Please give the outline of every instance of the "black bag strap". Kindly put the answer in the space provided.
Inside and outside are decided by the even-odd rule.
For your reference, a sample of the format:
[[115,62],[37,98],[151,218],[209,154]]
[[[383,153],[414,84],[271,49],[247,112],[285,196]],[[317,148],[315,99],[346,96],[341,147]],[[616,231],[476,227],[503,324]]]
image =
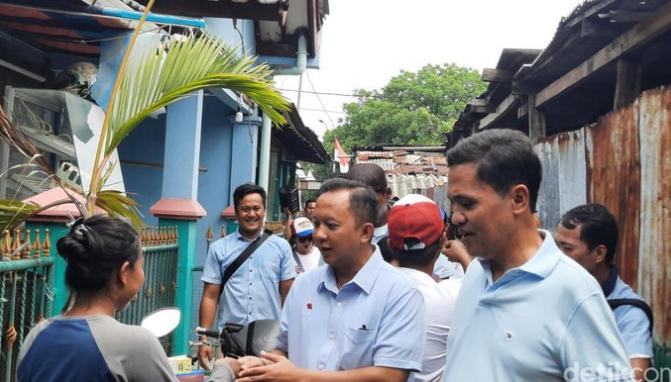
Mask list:
[[652,311],[649,305],[644,301],[639,299],[629,298],[625,298],[623,299],[611,299],[607,300],[607,301],[612,311],[621,306],[628,305],[635,306],[643,310],[647,317],[649,321],[650,325],[650,333],[652,337],[652,332],[654,323],[654,319]]
[[224,272],[222,281],[220,289],[219,298],[221,295],[227,282],[246,260],[273,234],[269,231],[264,231],[263,234],[253,241],[231,264]]

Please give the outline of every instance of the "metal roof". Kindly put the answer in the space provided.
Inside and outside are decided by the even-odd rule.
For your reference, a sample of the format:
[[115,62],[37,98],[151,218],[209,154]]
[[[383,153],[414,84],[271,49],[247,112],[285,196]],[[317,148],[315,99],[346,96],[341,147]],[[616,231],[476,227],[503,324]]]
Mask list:
[[[0,28],[8,34],[44,52],[69,54],[94,59],[99,58],[101,42],[116,38],[111,32],[117,31],[132,30],[142,14],[122,1],[100,0],[94,5],[89,5],[81,0],[2,0],[0,7]],[[155,24],[176,25],[187,27],[201,27],[206,26],[202,20],[150,13],[141,31],[148,31],[158,29]],[[2,57],[11,60],[11,54]]]
[[[450,146],[454,145],[458,140],[484,128],[512,128],[527,132],[529,128],[529,106],[527,96],[545,92],[546,98],[536,105],[544,116],[546,136],[565,131],[571,131],[598,120],[601,116],[614,109],[613,103],[618,61],[607,57],[617,57],[617,49],[623,49],[621,37],[629,37],[636,34],[646,36],[642,31],[652,31],[648,40],[641,40],[638,47],[629,47],[626,57],[635,62],[640,69],[640,92],[671,82],[671,74],[666,63],[671,51],[671,36],[666,25],[659,21],[664,15],[659,12],[668,12],[669,0],[589,0],[583,2],[559,22],[554,36],[545,49],[534,58],[517,67],[496,67],[515,73],[510,81],[490,82],[487,91],[478,97],[483,103],[484,108],[476,108],[477,112],[471,112],[471,104],[465,107],[454,126]],[[563,79],[566,84],[560,94],[548,95],[548,89]],[[501,56],[500,65],[511,52],[505,49]],[[651,16],[656,23],[645,24]],[[590,61],[599,53],[598,62]],[[610,56],[606,54],[609,50],[613,52]]]
[[419,155],[402,150],[392,151],[356,151],[356,163],[375,163],[384,169],[387,174],[393,174],[397,175],[406,174],[432,174],[447,175],[448,171],[446,159],[444,155]]
[[296,159],[319,164],[330,163],[331,158],[320,141],[317,136],[309,127],[305,126],[296,107],[292,103],[290,111],[283,113],[289,123],[280,129],[273,130],[273,136],[277,137],[287,148]]
[[388,174],[387,179],[388,185],[392,191],[392,197],[397,197],[401,198],[406,195],[416,193],[420,190],[426,190],[430,188],[439,187],[445,185],[447,182],[447,176],[443,175],[439,176],[422,174],[418,175],[410,175],[404,174],[400,175],[392,174]]

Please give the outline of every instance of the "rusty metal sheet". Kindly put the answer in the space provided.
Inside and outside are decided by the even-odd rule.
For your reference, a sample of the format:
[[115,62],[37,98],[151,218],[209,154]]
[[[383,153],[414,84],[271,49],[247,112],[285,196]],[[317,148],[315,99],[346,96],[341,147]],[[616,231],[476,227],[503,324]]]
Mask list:
[[640,165],[641,170],[640,237],[638,252],[639,256],[638,291],[651,305],[655,318],[654,336],[656,341],[667,349],[671,348],[671,313],[666,305],[669,299],[671,282],[671,240],[671,178],[668,174],[671,164],[671,88],[663,88],[644,93],[637,102],[641,152]]
[[586,174],[584,128],[574,132],[562,133],[547,138],[535,146],[535,150],[540,157],[543,169],[543,179],[540,191],[538,209],[543,228],[554,231],[561,215],[570,209],[586,202]]
[[638,280],[639,217],[641,195],[639,131],[637,127],[636,103],[627,108],[610,113],[586,129],[588,170],[587,175],[588,201],[603,204],[612,212],[618,221],[619,233],[619,242],[616,260],[623,280],[637,290]]
[[537,210],[541,219],[543,228],[553,230],[559,218],[559,188],[557,144],[555,137],[550,137],[535,146],[535,150],[540,157],[543,173],[537,206]]
[[[559,201],[559,215],[562,215],[572,208],[586,203],[586,172],[584,128],[577,131],[565,133],[557,136],[558,155],[559,171],[558,169]],[[559,219],[551,224],[556,225]]]

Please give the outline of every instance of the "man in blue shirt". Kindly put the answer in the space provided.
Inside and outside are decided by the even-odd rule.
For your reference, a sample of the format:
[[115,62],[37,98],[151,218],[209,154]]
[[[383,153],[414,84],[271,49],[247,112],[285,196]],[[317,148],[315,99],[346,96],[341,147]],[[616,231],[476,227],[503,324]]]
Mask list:
[[[266,194],[264,188],[251,184],[244,184],[235,189],[233,197],[236,216],[239,223],[239,230],[211,244],[204,266],[202,280],[204,284],[203,296],[201,301],[199,326],[206,328],[215,328],[220,331],[226,322],[242,324],[267,319],[279,320],[282,304],[288,293],[296,274],[291,249],[287,241],[275,236],[269,237],[240,267],[229,279],[220,294],[222,278],[225,271],[252,242],[262,235],[265,215]],[[202,344],[198,354],[202,366],[208,367],[205,360],[211,360],[211,347]],[[218,320],[215,325],[215,313]]]
[[[601,204],[586,204],[574,208],[564,214],[557,226],[555,237],[556,243],[563,252],[584,267],[599,283],[607,300],[626,299],[635,299],[643,302],[642,298],[620,279],[618,269],[613,263],[615,257],[619,233],[615,217]],[[632,305],[622,305],[613,310],[615,320],[622,335],[632,368],[638,381],[643,381],[644,371],[650,367],[653,354],[650,322],[644,310]]]
[[468,252],[477,258],[469,266],[455,306],[447,347],[447,363],[441,381],[463,381],[631,381],[631,372],[622,340],[609,308],[597,282],[578,263],[561,254],[548,231],[537,230],[534,212],[542,175],[541,164],[529,139],[519,131],[497,129],[478,133],[460,142],[446,154],[449,167],[448,194],[453,212],[452,219]]
[[321,187],[314,218],[315,226],[313,235],[327,265],[303,273],[292,288],[283,309],[280,329],[275,350],[263,358],[247,357],[241,360],[242,368],[238,381],[243,382],[268,380],[279,381],[364,381],[397,382],[407,381],[410,371],[421,371],[422,349],[424,342],[424,306],[421,294],[401,272],[384,261],[377,247],[371,244],[378,208],[374,191],[358,182],[344,179],[330,179]]

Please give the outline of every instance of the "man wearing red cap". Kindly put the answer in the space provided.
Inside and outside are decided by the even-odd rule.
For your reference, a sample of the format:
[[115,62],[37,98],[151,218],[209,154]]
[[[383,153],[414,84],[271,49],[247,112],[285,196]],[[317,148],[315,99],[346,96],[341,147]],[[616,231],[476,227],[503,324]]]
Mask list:
[[444,225],[439,207],[431,200],[422,195],[410,194],[397,201],[390,211],[388,221],[389,243],[394,261],[398,262],[399,269],[409,277],[421,293],[426,307],[425,324],[426,337],[421,371],[414,374],[413,381],[435,381],[443,372],[446,362],[446,346],[453,309],[463,279],[449,279],[437,283],[432,277],[435,263],[440,255],[444,242]]

